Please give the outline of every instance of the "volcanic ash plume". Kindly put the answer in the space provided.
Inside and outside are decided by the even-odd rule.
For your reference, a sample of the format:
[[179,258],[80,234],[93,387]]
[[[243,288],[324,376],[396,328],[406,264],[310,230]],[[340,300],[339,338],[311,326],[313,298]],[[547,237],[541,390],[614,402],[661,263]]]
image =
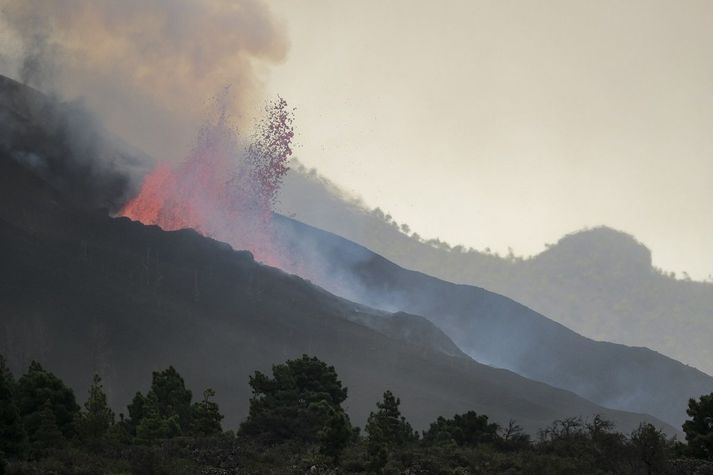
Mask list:
[[155,224],[166,230],[192,228],[206,235],[228,243],[239,249],[249,249],[263,262],[277,266],[285,265],[285,259],[273,243],[270,226],[273,205],[292,152],[291,143],[293,137],[292,112],[281,97],[265,108],[266,116],[258,125],[248,143],[241,143],[237,131],[230,126],[225,110],[226,95],[219,99],[220,108],[216,118],[200,130],[196,146],[183,163],[159,162],[153,172],[145,178],[140,193],[126,205],[120,214],[147,224]]
[[108,129],[155,158],[177,159],[185,156],[190,146],[190,139],[201,124],[206,114],[207,100],[229,83],[235,92],[229,108],[237,120],[248,123],[262,104],[261,85],[266,67],[283,59],[287,51],[285,28],[272,14],[266,3],[258,0],[0,0],[0,72],[46,92],[56,92],[66,99],[82,98],[93,112],[99,115]]
[[[27,84],[69,99],[77,98],[102,120],[107,129],[156,160],[153,170],[141,181],[117,164],[110,173],[127,178],[119,196],[125,200],[110,209],[147,224],[155,224],[167,230],[191,228],[239,248],[252,250],[261,261],[279,266],[281,261],[270,242],[271,209],[291,152],[292,116],[282,98],[271,104],[252,135],[237,135],[252,126],[261,99],[261,85],[265,67],[285,58],[287,46],[283,25],[274,18],[265,2],[257,0],[0,0],[0,72],[13,76]],[[215,117],[208,121],[211,96],[222,90]],[[62,164],[70,169],[74,159],[69,153]],[[79,142],[81,137],[67,136],[67,142]],[[194,144],[190,143],[196,130],[201,130]],[[128,202],[124,199],[127,193],[136,195]]]

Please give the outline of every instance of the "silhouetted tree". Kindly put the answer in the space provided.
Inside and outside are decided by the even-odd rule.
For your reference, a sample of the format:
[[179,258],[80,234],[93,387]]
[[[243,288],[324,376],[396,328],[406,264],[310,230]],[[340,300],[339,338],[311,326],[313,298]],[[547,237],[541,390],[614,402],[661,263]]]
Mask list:
[[424,441],[431,443],[453,442],[460,446],[467,446],[474,447],[482,443],[494,443],[497,439],[498,424],[490,423],[487,416],[483,415],[479,415],[473,411],[469,411],[461,415],[456,415],[450,419],[439,417],[424,434]]
[[102,385],[100,376],[95,374],[89,390],[89,395],[79,419],[79,433],[83,440],[91,443],[99,441],[105,437],[115,421],[115,417],[113,411],[108,407],[107,398]]
[[589,449],[592,459],[594,465],[609,472],[618,473],[622,472],[625,468],[626,462],[626,437],[622,434],[614,431],[614,423],[604,418],[600,415],[595,415],[592,421],[585,425],[590,440]]
[[208,388],[203,392],[203,401],[194,403],[192,409],[193,413],[192,418],[193,422],[192,431],[194,434],[204,436],[217,434],[222,432],[221,421],[224,417],[220,412],[218,404],[211,400],[215,395],[215,390]]
[[502,448],[513,450],[514,449],[521,449],[530,446],[530,436],[524,432],[523,427],[517,424],[515,420],[510,419],[507,424],[502,429],[500,444]]
[[379,472],[387,462],[389,454],[395,449],[401,448],[412,442],[417,440],[417,436],[410,425],[400,413],[400,399],[395,397],[388,389],[383,396],[383,401],[377,403],[377,411],[370,414],[365,429],[367,435],[367,446],[370,468]]
[[129,417],[126,421],[127,430],[132,436],[136,436],[136,429],[143,418],[145,413],[144,407],[147,399],[140,392],[136,392],[130,404],[128,404],[127,409]]
[[585,427],[584,423],[580,417],[569,417],[561,419],[555,420],[551,425],[539,431],[541,441],[554,441],[574,439],[582,439],[585,435]]
[[135,427],[132,435],[132,429],[128,421],[125,417],[123,413],[119,413],[119,420],[111,426],[107,434],[107,439],[115,443],[122,444],[126,444],[130,443],[133,435],[135,435]]
[[637,429],[633,431],[630,437],[630,443],[634,450],[638,458],[644,466],[647,474],[662,473],[666,458],[666,439],[663,433],[650,423],[641,423]]
[[559,457],[563,457],[582,458],[583,455],[590,455],[591,444],[583,421],[580,417],[569,417],[556,420],[550,425],[539,431],[539,438],[538,447],[543,451],[555,454]]
[[174,416],[178,416],[178,421],[180,426],[183,431],[188,432],[191,422],[191,406],[192,394],[190,390],[186,389],[184,381],[174,367],[170,366],[169,368],[163,371],[153,373],[152,385],[148,395],[149,397],[153,394],[155,398],[156,407],[162,417],[167,418]]
[[272,443],[287,440],[297,440],[310,443],[319,443],[323,452],[335,456],[346,444],[351,436],[351,425],[348,417],[341,405],[347,397],[347,390],[338,378],[335,369],[314,357],[304,355],[300,358],[272,367],[273,378],[258,371],[249,379],[253,391],[248,419],[240,426],[240,434],[257,436],[265,442]]
[[12,374],[6,364],[4,357],[0,354],[0,452],[12,457],[16,457],[20,455],[24,448],[26,439],[25,433],[17,406],[15,402],[16,384]]
[[73,391],[51,372],[44,370],[39,363],[32,361],[27,372],[18,380],[16,402],[26,431],[31,442],[36,441],[38,429],[43,422],[47,423],[48,417],[43,412],[49,407],[54,417],[54,422],[65,438],[72,438],[75,433],[75,421],[80,409],[76,402]]
[[713,393],[701,396],[699,400],[690,399],[688,405],[687,414],[691,419],[684,422],[683,429],[689,447],[689,451],[692,456],[709,460],[713,460]]
[[179,415],[175,413],[165,412],[166,415],[162,414],[157,396],[153,392],[149,392],[148,396],[145,398],[143,408],[143,416],[136,427],[136,437],[142,442],[151,442],[160,439],[171,438],[181,434],[181,427]]
[[[28,444],[9,458],[11,473],[45,473],[49,470],[100,474],[114,469],[116,459],[128,460],[128,468],[139,473],[175,473],[183,468],[199,471],[217,462],[232,470],[237,460],[246,473],[283,473],[308,470],[316,462],[329,472],[355,473],[707,473],[713,464],[680,456],[689,450],[666,439],[665,435],[651,424],[642,424],[628,437],[615,431],[612,423],[598,416],[585,423],[580,417],[562,418],[540,431],[540,440],[534,443],[512,419],[502,430],[483,415],[472,411],[449,418],[439,417],[423,435],[423,443],[418,443],[418,436],[400,412],[400,400],[388,390],[370,415],[365,428],[366,438],[362,444],[341,405],[348,394],[333,368],[313,357],[304,356],[273,367],[272,377],[257,372],[249,379],[253,390],[249,417],[241,426],[238,440],[232,434],[211,438],[210,443],[190,439],[221,433],[221,415],[212,389],[205,390],[202,400],[191,405],[191,394],[174,368],[154,373],[151,387],[145,396],[138,392],[129,406],[130,419],[115,422],[99,377],[95,375],[83,410],[76,409],[71,391],[57,378],[35,362],[17,384],[0,356],[0,430],[2,447],[16,447],[19,423],[27,421],[32,429]],[[690,420],[684,426],[688,439],[707,443],[711,427],[710,405],[713,394],[689,403]],[[189,430],[181,426],[181,411],[190,403]],[[110,440],[99,454],[90,452],[94,441]],[[180,435],[186,438],[178,443],[146,444]],[[16,399],[32,410],[23,416],[19,408],[11,412]],[[333,459],[317,458],[308,453],[317,444],[321,453]],[[63,433],[58,414],[64,416],[70,435]],[[0,475],[5,468],[5,452],[0,449]],[[705,444],[695,457],[707,456]],[[66,421],[66,414],[74,414],[74,424]],[[18,462],[17,453],[30,456]],[[47,396],[41,404],[36,401],[42,395]],[[271,445],[287,440],[289,444]]]
[[189,433],[191,429],[193,409],[191,405],[192,393],[186,387],[183,379],[173,366],[163,371],[153,372],[152,385],[145,397],[138,391],[127,408],[130,418],[127,424],[130,433],[145,441],[173,437],[182,433]]
[[53,405],[51,401],[47,399],[41,410],[38,412],[37,417],[38,424],[36,429],[33,434],[32,441],[32,449],[36,456],[43,454],[48,449],[55,448],[59,448],[63,446],[66,440],[56,421]]

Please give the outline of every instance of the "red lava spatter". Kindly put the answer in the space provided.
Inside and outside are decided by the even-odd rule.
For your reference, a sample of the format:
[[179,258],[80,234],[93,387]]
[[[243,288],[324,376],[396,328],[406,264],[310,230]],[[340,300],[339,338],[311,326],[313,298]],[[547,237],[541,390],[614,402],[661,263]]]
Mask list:
[[266,106],[266,116],[258,125],[247,146],[240,143],[237,132],[228,125],[224,108],[218,118],[201,129],[196,145],[185,161],[179,163],[159,162],[151,173],[145,177],[139,193],[125,205],[119,214],[146,224],[156,225],[166,230],[191,228],[205,235],[231,244],[234,248],[250,250],[258,260],[269,265],[286,268],[292,267],[291,260],[275,244],[271,227],[273,205],[284,176],[288,170],[288,161],[292,153],[291,145],[293,137],[293,114],[284,99],[280,98]]

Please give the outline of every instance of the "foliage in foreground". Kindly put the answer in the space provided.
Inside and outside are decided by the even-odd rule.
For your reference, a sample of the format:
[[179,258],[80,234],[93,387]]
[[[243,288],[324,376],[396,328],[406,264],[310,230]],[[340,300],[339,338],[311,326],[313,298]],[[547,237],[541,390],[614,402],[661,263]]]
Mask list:
[[614,430],[613,424],[596,415],[590,422],[575,417],[554,421],[533,440],[512,420],[503,428],[490,421],[487,416],[471,411],[448,418],[440,417],[423,433],[415,432],[400,410],[400,398],[387,390],[367,420],[363,436],[352,425],[342,406],[348,395],[333,367],[307,355],[273,367],[272,376],[257,372],[249,379],[253,391],[249,415],[237,433],[222,431],[220,411],[211,389],[204,391],[202,400],[195,403],[180,374],[173,367],[154,373],[148,393],[137,393],[128,408],[129,418],[116,417],[107,402],[100,376],[94,376],[86,402],[80,409],[72,390],[38,363],[32,362],[26,374],[16,381],[0,355],[0,473],[156,473],[160,474],[347,473],[459,474],[465,473],[592,474],[713,474],[713,394],[689,401],[689,420],[683,426],[688,445],[669,439],[652,424],[644,424],[627,436]]

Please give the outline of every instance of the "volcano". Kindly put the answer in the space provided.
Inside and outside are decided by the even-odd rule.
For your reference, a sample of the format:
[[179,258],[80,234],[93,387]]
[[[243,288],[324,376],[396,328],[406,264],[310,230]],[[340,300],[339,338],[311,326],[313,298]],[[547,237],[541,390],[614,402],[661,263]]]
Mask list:
[[[360,425],[386,388],[401,395],[404,413],[418,428],[424,428],[437,417],[475,409],[502,423],[513,417],[531,432],[559,417],[600,414],[614,421],[621,430],[630,430],[646,419],[674,434],[675,429],[651,416],[608,409],[567,391],[474,361],[460,350],[451,339],[428,320],[406,313],[392,313],[349,301],[298,277],[257,262],[250,252],[233,250],[230,246],[190,230],[167,231],[123,218],[113,218],[105,211],[81,205],[41,177],[4,144],[0,149],[0,309],[2,328],[0,347],[14,370],[21,371],[31,359],[38,359],[83,394],[88,386],[86,375],[96,371],[102,374],[113,405],[120,411],[132,396],[127,389],[148,386],[151,371],[174,365],[193,389],[209,386],[216,390],[228,427],[235,427],[246,414],[249,400],[248,374],[306,352],[333,364],[349,389],[348,410],[356,423]],[[58,147],[39,127],[25,146]],[[333,241],[329,236],[291,222],[303,230]]]
[[439,416],[474,409],[504,423],[512,416],[531,431],[564,416],[603,414],[625,431],[648,419],[672,432],[676,431],[651,417],[606,409],[574,394],[478,363],[463,355],[443,333],[423,319],[403,314],[385,314],[334,296],[300,278],[256,262],[248,252],[238,251],[190,230],[169,232],[122,218],[113,219],[101,213],[73,208],[5,155],[1,162],[0,256],[2,260],[1,305],[3,332],[0,349],[18,372],[33,359],[39,359],[82,394],[88,385],[86,374],[102,372],[113,404],[120,411],[132,397],[127,388],[147,387],[151,371],[174,364],[192,388],[213,387],[226,416],[226,426],[235,427],[246,414],[250,395],[247,376],[256,370],[267,371],[272,364],[307,352],[333,364],[349,389],[348,409],[357,424],[362,424],[382,392],[389,388],[402,396],[404,413],[420,429]]

